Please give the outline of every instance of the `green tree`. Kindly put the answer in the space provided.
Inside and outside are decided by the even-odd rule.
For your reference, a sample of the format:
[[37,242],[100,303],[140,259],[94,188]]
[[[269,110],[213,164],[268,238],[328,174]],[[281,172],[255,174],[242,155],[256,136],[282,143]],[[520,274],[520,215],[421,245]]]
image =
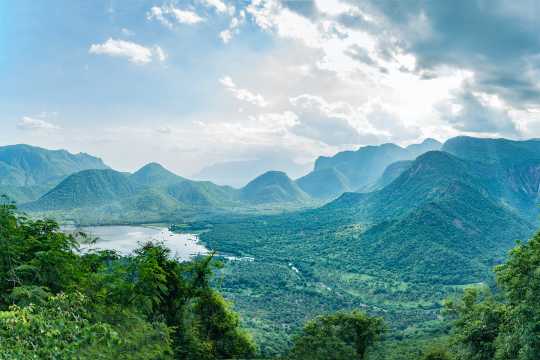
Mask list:
[[482,289],[471,288],[466,289],[462,299],[456,302],[450,301],[446,303],[447,313],[452,314],[456,317],[454,324],[453,342],[455,346],[457,358],[467,360],[493,360],[496,350],[495,341],[499,335],[501,326],[505,319],[507,310],[505,305],[496,302],[488,289]]
[[421,358],[421,360],[452,360],[453,358],[450,354],[448,348],[444,346],[432,346],[427,349],[423,354]]
[[356,359],[360,360],[364,359],[367,350],[380,336],[384,330],[383,319],[370,317],[359,311],[353,311],[351,312],[338,312],[334,314],[318,317],[308,322],[305,326],[302,333],[295,338],[293,347],[288,357],[291,359],[309,359],[313,360],[320,359],[334,360]]
[[504,264],[496,268],[497,280],[504,294],[508,309],[507,321],[504,323],[501,334],[497,341],[497,359],[530,360],[539,358],[540,350],[540,233],[537,233],[530,241],[524,244],[518,244],[511,252],[508,261]]

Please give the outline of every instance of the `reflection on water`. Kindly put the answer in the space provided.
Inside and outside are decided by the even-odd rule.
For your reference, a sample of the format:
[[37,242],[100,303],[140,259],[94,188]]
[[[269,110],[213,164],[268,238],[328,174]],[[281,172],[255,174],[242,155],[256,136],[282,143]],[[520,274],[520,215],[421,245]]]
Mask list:
[[208,253],[208,249],[198,242],[198,237],[194,234],[180,234],[171,232],[166,228],[135,226],[97,226],[77,228],[77,230],[87,233],[91,237],[95,237],[99,239],[93,245],[85,244],[80,245],[83,251],[90,249],[115,250],[122,254],[126,255],[130,253],[142,243],[149,241],[158,242],[162,242],[172,251],[172,255],[181,260],[185,261],[190,259],[194,256]]

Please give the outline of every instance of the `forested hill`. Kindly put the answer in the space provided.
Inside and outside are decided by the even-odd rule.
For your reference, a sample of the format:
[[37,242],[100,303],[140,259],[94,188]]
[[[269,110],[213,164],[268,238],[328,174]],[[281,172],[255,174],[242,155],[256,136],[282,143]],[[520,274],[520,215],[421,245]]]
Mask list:
[[395,162],[405,160],[413,160],[418,156],[428,151],[439,150],[442,144],[433,139],[427,139],[419,144],[414,144],[404,148],[391,143],[374,146],[368,146],[362,147],[355,151],[348,151],[340,152],[331,157],[319,157],[316,161],[312,172],[298,180],[299,185],[313,197],[330,199],[348,191],[369,191],[376,187],[376,182],[383,174],[387,166]]
[[[344,307],[363,306],[373,313],[389,319],[397,334],[411,336],[441,331],[440,314],[442,300],[466,287],[481,283],[492,284],[491,268],[504,261],[508,250],[519,240],[528,239],[538,222],[538,171],[540,164],[533,156],[511,160],[505,149],[527,151],[535,142],[526,143],[505,141],[505,147],[498,148],[499,140],[470,139],[472,151],[462,150],[462,154],[477,154],[461,157],[442,151],[427,152],[402,168],[394,179],[380,190],[369,193],[348,193],[320,208],[286,215],[258,217],[232,222],[215,223],[212,231],[202,235],[202,240],[215,249],[258,259],[252,263],[232,263],[224,270],[232,276],[223,282],[225,294],[235,300],[240,311],[250,318],[258,313],[259,319],[248,324],[259,337],[263,328],[276,326],[283,339],[287,339],[287,327],[293,319],[298,324],[310,316],[295,310],[298,300],[309,314]],[[493,161],[493,146],[498,149],[496,158],[505,160]]]
[[23,186],[30,186],[57,182],[64,177],[79,171],[90,169],[108,169],[101,159],[82,153],[76,154],[72,154],[64,150],[49,150],[37,147],[20,144],[0,147],[0,185]]
[[64,150],[50,150],[28,145],[21,144],[0,147],[0,194],[6,194],[22,203],[35,200],[44,194],[68,176],[79,171],[90,169],[108,169],[101,159],[83,153],[72,154]]

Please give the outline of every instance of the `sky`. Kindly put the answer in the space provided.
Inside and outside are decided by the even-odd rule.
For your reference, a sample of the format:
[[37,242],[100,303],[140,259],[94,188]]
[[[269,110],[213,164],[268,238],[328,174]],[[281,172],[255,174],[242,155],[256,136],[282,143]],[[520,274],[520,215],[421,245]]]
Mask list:
[[316,157],[362,146],[390,142],[406,145],[431,137],[442,141],[457,135],[522,139],[540,136],[540,3],[534,0],[458,0],[454,1],[390,0],[189,0],[167,1],[141,0],[50,0],[0,0],[0,145],[26,143],[49,148],[89,153],[103,158],[107,164],[119,170],[132,171],[154,160],[182,175],[191,177],[205,167],[260,163],[270,168],[277,165],[293,172],[305,169]]

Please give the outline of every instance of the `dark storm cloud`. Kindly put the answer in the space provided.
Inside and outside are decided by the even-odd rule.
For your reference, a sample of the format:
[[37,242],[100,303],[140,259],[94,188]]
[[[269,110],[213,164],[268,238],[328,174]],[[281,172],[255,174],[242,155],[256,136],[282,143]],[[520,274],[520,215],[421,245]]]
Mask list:
[[474,0],[440,1],[424,0],[408,1],[386,0],[371,1],[350,1],[363,6],[367,6],[385,22],[384,26],[392,28],[394,33],[403,41],[399,44],[417,57],[417,71],[421,74],[427,73],[433,76],[441,66],[446,65],[473,71],[475,75],[474,90],[497,94],[516,107],[538,106],[540,102],[540,89],[537,85],[540,79],[540,38],[539,34],[540,12],[540,2],[534,1]]

